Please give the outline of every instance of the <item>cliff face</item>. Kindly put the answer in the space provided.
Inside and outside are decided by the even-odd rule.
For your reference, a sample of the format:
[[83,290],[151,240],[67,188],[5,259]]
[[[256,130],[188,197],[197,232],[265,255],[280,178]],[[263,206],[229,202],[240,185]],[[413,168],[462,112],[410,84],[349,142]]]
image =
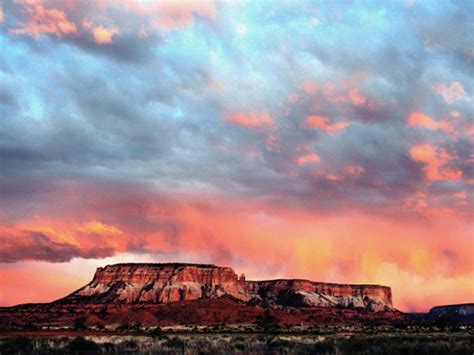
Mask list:
[[306,280],[292,280],[246,281],[243,275],[239,278],[231,268],[211,265],[170,263],[171,264],[124,264],[110,265],[103,268],[98,268],[92,281],[84,287],[57,302],[64,303],[123,303],[127,304],[142,303],[156,303],[160,304],[181,301],[218,298],[226,295],[241,301],[270,308],[291,307],[332,307],[365,309],[373,312],[393,310],[390,288],[376,285],[344,285],[314,282]]
[[393,309],[391,291],[389,287],[374,285],[350,285],[314,282],[306,280],[272,280],[268,281],[253,281],[247,282],[247,290],[250,295],[271,307],[279,306],[302,307],[331,307],[354,308],[362,308],[371,311],[388,311]]
[[426,317],[428,319],[435,320],[440,319],[445,322],[452,324],[474,326],[474,303],[468,303],[466,304],[445,305],[433,307],[429,312]]
[[437,317],[444,316],[454,315],[467,316],[474,316],[474,303],[469,303],[467,304],[447,305],[434,307],[430,310],[429,315]]
[[214,298],[229,295],[246,302],[250,299],[245,291],[245,285],[239,281],[237,276],[231,268],[225,267],[217,267],[213,265],[204,265],[182,264],[174,264],[124,264],[110,265],[103,268],[98,268],[92,281],[87,285],[64,299],[68,301],[78,301],[85,300],[95,303],[168,303],[178,301],[192,300],[204,298]]

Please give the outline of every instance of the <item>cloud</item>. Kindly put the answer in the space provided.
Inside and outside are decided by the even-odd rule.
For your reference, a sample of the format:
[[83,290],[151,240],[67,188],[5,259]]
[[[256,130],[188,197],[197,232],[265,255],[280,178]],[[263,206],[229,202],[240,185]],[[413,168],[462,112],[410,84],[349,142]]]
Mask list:
[[367,100],[367,98],[361,95],[357,89],[351,89],[348,95],[350,100],[354,105],[359,106],[365,104]]
[[438,84],[433,86],[433,91],[441,95],[448,104],[451,104],[466,97],[466,94],[463,85],[457,81],[455,81],[450,84],[452,85]]
[[218,12],[215,2],[213,0],[193,1],[176,2],[164,1],[134,1],[122,0],[118,1],[108,0],[100,2],[100,8],[104,11],[117,9],[117,6],[125,9],[126,12],[132,16],[145,17],[149,20],[151,27],[156,28],[162,31],[166,31],[178,28],[183,28],[192,25],[196,19],[200,17],[212,20],[216,19]]
[[300,86],[300,87],[307,95],[312,96],[316,95],[318,89],[315,83],[308,81],[304,81]]
[[0,23],[1,25],[4,21],[4,15],[3,8],[4,7],[0,6]]
[[335,123],[331,123],[327,117],[323,116],[315,115],[311,115],[306,118],[300,125],[300,129],[319,129],[329,134],[337,133],[344,130],[350,123],[345,121]]
[[249,128],[259,128],[273,124],[273,120],[271,116],[265,111],[261,112],[248,112],[234,113],[225,115],[225,121],[231,123],[244,127]]
[[95,26],[92,22],[88,20],[84,20],[83,23],[83,27],[91,32],[93,36],[94,41],[98,44],[109,44],[113,42],[112,39],[113,36],[119,33],[119,31],[116,27],[106,28],[100,25],[99,26]]
[[20,27],[12,29],[11,32],[17,35],[25,35],[38,36],[44,34],[52,34],[58,37],[74,34],[78,31],[76,24],[70,21],[66,13],[60,9],[45,7],[40,0],[19,0],[18,2],[24,6],[24,11],[26,16],[26,20]]
[[299,156],[297,159],[297,164],[299,165],[303,165],[309,163],[315,162],[319,162],[320,161],[320,157],[317,154],[313,153],[310,153]]
[[448,132],[452,132],[453,128],[450,122],[445,120],[443,121],[436,121],[432,118],[420,112],[413,112],[409,114],[407,121],[409,126],[416,127],[421,127],[433,130],[439,129]]
[[350,175],[357,176],[362,175],[365,171],[365,169],[363,167],[359,166],[347,166],[345,169],[346,172]]
[[452,169],[445,166],[449,161],[455,159],[442,148],[437,148],[430,144],[420,144],[410,148],[409,152],[412,159],[416,161],[424,164],[424,169],[426,176],[429,180],[450,180],[454,181],[459,180],[462,176],[462,171],[458,169]]
[[120,250],[117,246],[117,240],[111,240],[112,237],[119,236],[124,233],[114,226],[106,225],[97,221],[92,221],[83,225],[73,226],[67,226],[67,230],[53,225],[49,226],[51,222],[40,222],[36,221],[34,225],[0,226],[0,243],[2,247],[0,254],[0,263],[11,263],[24,260],[44,261],[53,262],[66,262],[78,257],[85,258],[102,258],[113,255]]
[[180,27],[187,26],[194,22],[195,15],[197,15],[211,19],[215,19],[217,15],[217,9],[213,0],[205,0],[198,2],[166,2],[168,1],[157,2],[156,5],[149,5],[157,8],[157,12],[158,16],[153,20],[153,24],[157,27],[165,30]]

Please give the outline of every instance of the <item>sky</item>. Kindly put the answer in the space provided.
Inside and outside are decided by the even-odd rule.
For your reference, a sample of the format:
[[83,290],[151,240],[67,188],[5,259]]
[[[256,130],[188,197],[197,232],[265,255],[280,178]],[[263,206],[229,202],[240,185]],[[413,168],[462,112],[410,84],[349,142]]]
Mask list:
[[474,30],[473,1],[257,1],[45,0],[3,0],[0,9],[0,305],[50,301],[70,293],[91,280],[96,267],[119,262],[196,262],[230,266],[250,279],[299,278],[342,283],[373,283],[391,286],[395,307],[403,311],[426,311],[434,305],[474,302],[474,108],[473,104]]

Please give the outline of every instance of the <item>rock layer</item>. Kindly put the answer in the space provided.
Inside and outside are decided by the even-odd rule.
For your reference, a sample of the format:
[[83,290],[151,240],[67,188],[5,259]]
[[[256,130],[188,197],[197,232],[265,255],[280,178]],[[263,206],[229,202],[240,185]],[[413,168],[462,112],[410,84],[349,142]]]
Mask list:
[[166,304],[170,302],[220,298],[225,295],[241,302],[272,308],[289,307],[318,307],[362,309],[373,312],[393,310],[391,292],[389,287],[374,285],[349,285],[315,282],[307,280],[290,280],[246,281],[244,274],[239,277],[230,267],[218,267],[214,265],[196,264],[166,263],[168,264],[119,264],[98,268],[92,281],[82,288],[57,302],[70,304],[79,303],[105,304],[116,303],[130,304],[145,303]]
[[429,312],[429,315],[434,317],[449,316],[453,315],[468,316],[474,317],[474,303],[466,303],[468,304],[446,305],[433,307]]
[[179,301],[194,300],[204,298],[215,298],[228,295],[247,302],[249,298],[245,290],[245,283],[239,281],[234,271],[227,267],[217,267],[213,265],[200,265],[173,263],[171,264],[123,264],[109,265],[103,268],[98,268],[92,281],[84,287],[59,301],[74,302],[87,301],[93,303],[167,303]]
[[375,285],[353,285],[315,282],[307,280],[271,280],[267,281],[251,281],[247,282],[247,290],[250,296],[271,307],[281,306],[298,307],[336,307],[358,309],[365,309],[371,311],[386,311],[393,310],[391,291],[390,287]]

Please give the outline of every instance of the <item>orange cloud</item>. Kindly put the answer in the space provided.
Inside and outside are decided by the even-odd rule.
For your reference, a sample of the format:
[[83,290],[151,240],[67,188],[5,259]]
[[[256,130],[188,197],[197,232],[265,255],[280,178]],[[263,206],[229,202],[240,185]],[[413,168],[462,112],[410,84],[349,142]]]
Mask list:
[[234,113],[226,116],[224,121],[239,125],[243,127],[250,128],[260,128],[264,126],[271,125],[273,124],[273,120],[271,116],[266,112],[250,112],[246,113]]
[[100,26],[93,28],[93,34],[95,42],[99,44],[107,44],[112,43],[112,37],[113,35],[118,33],[118,29],[114,28],[105,28],[101,26]]
[[310,153],[308,154],[302,155],[297,158],[297,164],[299,165],[303,165],[307,163],[315,162],[319,162],[320,161],[320,157],[316,154],[314,153]]
[[11,32],[17,35],[25,35],[38,36],[44,34],[52,34],[58,37],[63,37],[61,36],[77,33],[77,28],[75,24],[69,20],[67,15],[64,11],[54,8],[45,8],[40,0],[20,0],[19,3],[23,5],[27,20],[22,27],[11,30]]
[[94,41],[98,44],[109,44],[113,42],[112,38],[114,35],[119,33],[119,30],[115,27],[106,28],[101,25],[97,26],[96,26],[89,20],[84,20],[83,23],[83,27],[91,32],[93,36]]
[[454,81],[448,86],[444,84],[437,84],[432,87],[433,91],[441,95],[448,104],[450,104],[466,97],[466,94],[463,85],[457,81]]
[[99,221],[91,221],[81,225],[77,226],[74,230],[79,232],[86,233],[93,233],[103,235],[119,235],[123,234],[123,231],[116,227],[111,225],[107,225]]
[[324,116],[313,115],[307,117],[300,125],[300,129],[319,129],[324,131],[329,134],[337,133],[345,129],[349,124],[347,121],[339,122],[333,124],[329,122],[328,118]]
[[61,221],[45,220],[33,220],[13,226],[0,226],[0,262],[15,262],[21,260],[42,260],[52,262],[64,262],[76,257],[93,258],[99,258],[112,255],[117,252],[125,250],[127,241],[123,237],[123,231],[117,227],[105,224],[99,221],[92,221],[82,224],[67,224]]
[[452,132],[453,128],[450,122],[446,121],[436,121],[432,118],[420,112],[413,112],[409,114],[407,121],[409,126],[416,127],[421,127],[433,130],[439,129],[448,132]]
[[462,175],[462,170],[455,170],[444,167],[446,163],[453,159],[446,151],[440,148],[437,148],[429,144],[422,144],[411,147],[409,150],[410,155],[413,160],[424,164],[425,165],[424,169],[426,176],[429,180],[459,180]]

